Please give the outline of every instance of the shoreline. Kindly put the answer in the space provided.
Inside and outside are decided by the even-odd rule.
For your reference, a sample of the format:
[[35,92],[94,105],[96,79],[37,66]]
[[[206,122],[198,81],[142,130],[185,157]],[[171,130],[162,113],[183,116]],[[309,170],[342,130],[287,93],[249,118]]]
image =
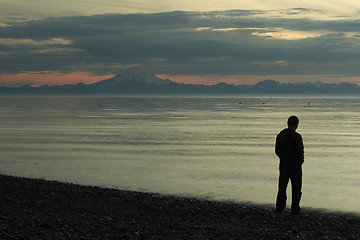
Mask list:
[[0,235],[7,239],[251,239],[360,239],[360,216],[356,214],[320,211],[315,209],[303,209],[301,215],[293,217],[287,209],[283,214],[276,213],[269,207],[259,205],[212,201],[198,199],[112,189],[43,180],[0,175]]

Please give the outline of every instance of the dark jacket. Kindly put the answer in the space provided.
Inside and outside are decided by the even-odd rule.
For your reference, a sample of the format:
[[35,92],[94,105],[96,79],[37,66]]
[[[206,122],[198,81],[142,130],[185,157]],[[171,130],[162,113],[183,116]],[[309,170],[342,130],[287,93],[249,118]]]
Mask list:
[[276,155],[280,158],[280,164],[281,162],[288,163],[294,163],[303,164],[304,160],[304,148],[302,139],[301,135],[294,130],[288,128],[283,130],[277,135],[276,142],[275,151]]

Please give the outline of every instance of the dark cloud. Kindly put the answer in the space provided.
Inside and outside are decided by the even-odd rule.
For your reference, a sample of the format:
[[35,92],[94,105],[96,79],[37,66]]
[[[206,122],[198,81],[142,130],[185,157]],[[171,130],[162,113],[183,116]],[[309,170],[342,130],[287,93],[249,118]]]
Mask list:
[[[10,26],[0,27],[0,73],[27,71],[55,70],[66,72],[78,69],[90,71],[100,74],[110,74],[119,72],[118,66],[139,64],[159,74],[253,74],[257,75],[286,74],[338,74],[352,76],[360,74],[360,69],[354,66],[359,65],[360,41],[358,30],[360,20],[314,20],[303,18],[269,18],[264,11],[252,11],[239,10],[220,12],[176,12],[149,14],[111,14],[82,17],[73,17],[53,18],[28,22],[16,23]],[[292,16],[316,10],[299,8],[286,10]]]

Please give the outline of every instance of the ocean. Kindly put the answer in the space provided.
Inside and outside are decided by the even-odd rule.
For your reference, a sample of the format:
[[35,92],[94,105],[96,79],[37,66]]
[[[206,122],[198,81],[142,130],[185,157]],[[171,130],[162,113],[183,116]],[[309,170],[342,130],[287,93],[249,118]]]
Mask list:
[[[291,115],[297,115],[300,120],[298,131],[302,135],[305,148],[305,162],[303,166],[303,192],[301,204],[303,208],[318,208],[327,210],[360,213],[360,97],[338,96],[191,96],[76,96],[52,96],[0,97],[0,173],[18,176],[62,181],[80,184],[191,197],[220,201],[247,202],[259,204],[274,204],[277,192],[278,170],[279,161],[274,152],[276,134],[286,127],[287,118]],[[289,183],[288,192],[288,207],[291,201],[291,188]]]

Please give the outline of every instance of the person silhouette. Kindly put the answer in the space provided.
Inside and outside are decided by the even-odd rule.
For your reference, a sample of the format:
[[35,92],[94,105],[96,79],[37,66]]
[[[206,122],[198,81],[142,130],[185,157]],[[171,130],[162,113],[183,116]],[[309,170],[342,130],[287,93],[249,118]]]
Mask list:
[[276,138],[275,153],[279,157],[280,161],[279,168],[279,173],[278,190],[276,202],[276,212],[283,212],[286,206],[286,200],[287,198],[286,191],[289,180],[291,181],[292,193],[291,214],[299,214],[301,209],[300,206],[302,183],[302,165],[304,162],[304,148],[302,138],[300,134],[296,132],[299,123],[299,119],[295,116],[289,117],[287,122],[288,128],[284,129],[278,134]]

